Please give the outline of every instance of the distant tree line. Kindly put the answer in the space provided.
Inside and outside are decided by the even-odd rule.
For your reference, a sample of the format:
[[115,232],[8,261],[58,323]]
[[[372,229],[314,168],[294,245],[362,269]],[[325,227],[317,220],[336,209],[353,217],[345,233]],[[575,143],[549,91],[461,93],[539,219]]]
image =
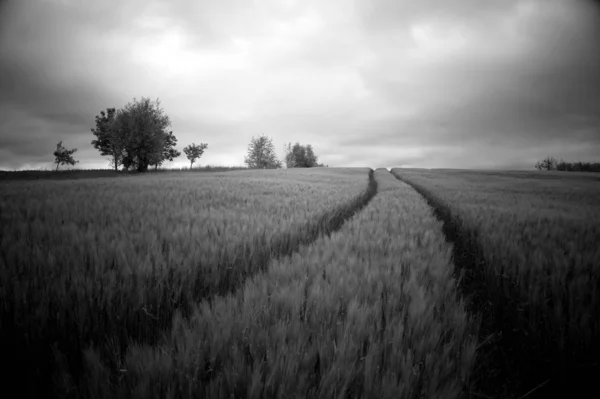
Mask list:
[[[155,102],[143,97],[139,102],[135,98],[121,109],[108,108],[95,117],[95,127],[90,129],[96,138],[90,142],[102,155],[110,157],[110,163],[116,172],[121,166],[125,171],[134,170],[145,173],[152,166],[156,169],[166,161],[172,161],[182,154],[176,149],[177,139],[170,129],[171,120],[161,107],[158,98]],[[282,168],[284,163],[278,159],[272,139],[265,135],[251,138],[244,161],[248,168],[261,169]],[[286,168],[322,167],[310,144],[302,145],[298,143],[287,145],[284,159]],[[67,150],[60,141],[54,154],[56,166],[68,164],[73,165],[79,161],[74,161],[73,154],[77,149]],[[184,148],[183,151],[190,162],[190,170],[209,145],[204,143],[197,144],[193,143]]]
[[553,157],[549,156],[544,159],[536,163],[535,166],[536,169],[542,171],[559,171],[596,172],[600,172],[600,163],[598,162],[593,163],[589,162],[566,162],[563,160],[558,160]]
[[[283,162],[278,158],[271,138],[265,135],[261,135],[257,137],[252,137],[251,141],[248,146],[247,153],[245,160],[246,165],[250,168],[266,169],[283,168]],[[298,168],[323,167],[324,165],[318,163],[318,158],[315,154],[311,144],[303,145],[296,143],[293,146],[290,142],[286,147],[286,152],[284,158],[286,168]]]
[[296,142],[293,146],[290,142],[287,146],[286,151],[285,160],[287,168],[297,168],[320,167],[325,166],[318,163],[318,157],[314,153],[312,146],[308,144],[304,146]]

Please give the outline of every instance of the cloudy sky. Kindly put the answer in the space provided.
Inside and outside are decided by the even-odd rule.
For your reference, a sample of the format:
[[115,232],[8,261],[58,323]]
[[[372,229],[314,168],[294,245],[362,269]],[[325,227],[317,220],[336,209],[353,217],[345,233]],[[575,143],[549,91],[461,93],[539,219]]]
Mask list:
[[[530,169],[541,156],[550,155],[572,161],[600,161],[600,3],[589,0],[127,0],[0,0],[0,169],[50,168],[56,143],[61,140],[69,148],[78,148],[79,168],[105,168],[109,163],[91,145],[94,116],[108,107],[121,108],[137,97],[159,98],[172,123],[179,149],[192,142],[210,144],[199,164],[242,165],[247,144],[253,135],[271,135],[281,157],[285,142],[311,143],[321,161],[332,166],[494,168]],[[170,166],[187,165],[184,155]]]

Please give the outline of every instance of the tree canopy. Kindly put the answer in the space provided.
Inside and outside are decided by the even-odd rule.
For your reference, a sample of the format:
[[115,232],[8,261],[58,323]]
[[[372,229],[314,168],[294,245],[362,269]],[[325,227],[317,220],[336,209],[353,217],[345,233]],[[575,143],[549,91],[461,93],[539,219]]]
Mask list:
[[62,141],[57,143],[57,147],[53,154],[55,157],[56,169],[57,171],[60,165],[74,165],[80,161],[75,161],[72,155],[78,149],[73,149],[69,150],[62,146]]
[[116,172],[122,161],[122,147],[119,138],[113,128],[113,124],[115,120],[116,110],[115,108],[107,108],[106,113],[103,111],[95,117],[96,128],[89,129],[97,138],[90,143],[98,150],[102,156],[111,156],[112,158],[111,162]]
[[175,147],[177,143],[177,139],[171,130],[164,138],[164,144],[161,151],[151,155],[149,165],[154,165],[156,170],[160,166],[161,166],[164,161],[172,161],[182,154]]
[[265,169],[280,168],[282,167],[282,163],[277,157],[273,143],[271,138],[265,135],[261,135],[257,137],[252,137],[251,141],[248,146],[247,155],[244,162],[246,163],[249,168]]
[[296,143],[292,146],[290,142],[287,146],[286,151],[285,160],[287,168],[310,167],[324,166],[317,163],[318,157],[314,153],[312,146],[309,144],[305,145],[301,145],[298,143]]
[[193,143],[190,145],[186,146],[183,150],[186,155],[186,156],[191,163],[190,164],[190,170],[192,167],[194,162],[202,156],[205,149],[207,148],[208,144],[204,143],[200,143],[198,146],[194,143]]
[[559,171],[571,171],[594,172],[600,172],[600,162],[567,162],[561,159],[560,161],[553,157],[549,156],[544,159],[536,163],[535,166],[536,169],[542,171],[550,171],[554,170]]
[[135,98],[122,109],[108,108],[106,114],[103,110],[95,119],[96,127],[90,130],[97,138],[91,142],[97,150],[104,156],[112,156],[111,162],[116,170],[121,165],[126,169],[133,168],[141,172],[146,171],[151,164],[157,167],[167,160],[171,161],[182,154],[174,148],[178,140],[171,131],[166,130],[172,123],[161,107],[158,99],[154,102],[147,98],[142,97],[138,102]]

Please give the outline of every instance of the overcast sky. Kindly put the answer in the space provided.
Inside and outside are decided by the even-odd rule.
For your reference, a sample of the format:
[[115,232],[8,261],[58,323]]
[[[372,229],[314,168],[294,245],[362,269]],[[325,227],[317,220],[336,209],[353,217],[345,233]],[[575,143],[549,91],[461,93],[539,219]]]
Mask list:
[[[247,145],[253,135],[271,135],[280,157],[286,142],[312,143],[319,160],[330,166],[492,168],[531,169],[535,161],[548,154],[571,161],[600,161],[600,8],[597,2],[581,0],[313,0],[0,0],[0,169],[50,168],[56,143],[62,140],[67,148],[78,148],[79,168],[107,168],[109,160],[91,146],[94,117],[108,107],[121,108],[137,97],[159,98],[172,123],[180,151],[188,143],[209,143],[200,165],[242,165]],[[166,167],[188,165],[184,155]]]

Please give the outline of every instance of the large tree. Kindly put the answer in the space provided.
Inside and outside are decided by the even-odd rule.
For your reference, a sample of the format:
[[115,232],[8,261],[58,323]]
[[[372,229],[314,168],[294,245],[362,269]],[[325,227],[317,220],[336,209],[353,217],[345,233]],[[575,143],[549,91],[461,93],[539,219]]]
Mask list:
[[171,123],[169,118],[160,107],[160,103],[158,99],[153,104],[149,98],[143,98],[139,101],[135,99],[116,114],[116,127],[120,137],[123,141],[124,154],[124,166],[128,167],[134,167],[139,172],[146,172],[151,162],[155,162],[160,158],[166,142],[168,134],[166,130]]
[[74,165],[80,161],[74,160],[73,155],[78,149],[72,149],[70,150],[62,146],[62,141],[58,143],[56,149],[53,154],[55,157],[56,169],[57,171],[60,165],[64,165],[68,164],[70,165]]
[[249,168],[257,168],[261,169],[274,168],[282,168],[282,163],[277,158],[274,146],[271,138],[264,135],[256,137],[252,137],[251,141],[248,146],[247,155],[244,162],[246,163]]
[[287,168],[308,167],[312,167],[323,166],[320,164],[318,164],[318,157],[314,153],[313,147],[309,144],[305,146],[298,143],[296,143],[292,146],[290,142],[287,146],[286,151],[285,160]]
[[126,169],[134,168],[141,172],[145,172],[151,164],[157,167],[167,160],[171,161],[181,153],[175,149],[177,140],[171,131],[166,131],[172,122],[161,107],[158,99],[154,102],[147,98],[142,97],[140,101],[134,100],[121,109],[108,108],[106,114],[103,110],[100,115],[96,117],[96,129],[91,129],[97,139],[91,142],[95,148],[99,149],[102,155],[108,155],[112,157],[112,163],[116,170],[120,164]]

